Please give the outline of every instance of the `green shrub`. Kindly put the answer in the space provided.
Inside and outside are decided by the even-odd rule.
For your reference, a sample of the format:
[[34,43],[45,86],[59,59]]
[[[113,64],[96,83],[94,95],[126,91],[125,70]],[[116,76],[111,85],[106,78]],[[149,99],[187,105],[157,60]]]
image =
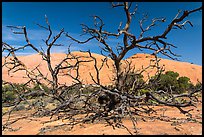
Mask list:
[[191,87],[190,83],[190,79],[189,78],[184,76],[185,77],[179,77],[177,81],[178,81],[179,86],[178,89],[180,92],[181,93],[185,92],[188,88],[189,90],[190,85]]
[[2,102],[5,103],[9,103],[13,102],[16,98],[17,96],[15,92],[13,91],[6,91],[2,93]]
[[[30,88],[31,91],[42,90],[42,89],[46,92],[49,92],[50,91],[49,87],[48,87],[44,84],[38,85],[40,84],[35,84],[34,87]],[[41,90],[40,85],[42,88]]]
[[16,92],[12,86],[8,84],[4,84],[6,85],[2,85],[2,103],[9,103],[13,102],[16,98],[17,96]]
[[195,89],[198,89],[202,87],[202,83],[198,83],[195,85]]
[[140,89],[139,91],[138,89],[138,94],[136,95],[140,96],[143,95],[148,92],[150,91],[147,89]]
[[[174,94],[175,93],[179,93],[179,94],[184,92],[188,90],[188,89],[193,87],[193,84],[191,83],[189,78],[184,76],[180,77],[179,78],[179,74],[176,72],[171,71],[167,71],[165,74],[161,74],[160,76],[157,75],[152,77],[149,82],[149,87],[154,90],[163,90],[169,92],[172,90]],[[157,79],[157,80],[154,79],[158,78]]]
[[[98,90],[100,90],[100,88],[99,87],[87,86],[84,88],[82,89],[84,90],[81,90],[83,94],[89,94],[94,92]],[[76,93],[76,88],[75,91]],[[78,90],[79,90],[79,89],[78,88]]]
[[[5,103],[11,103],[20,95],[24,95],[22,94],[27,93],[38,90],[41,90],[39,85],[37,84],[33,87],[31,88],[23,84],[13,83],[12,85],[8,84],[2,84],[2,102]],[[46,85],[42,84],[41,86],[46,93],[47,91],[48,93],[49,89]],[[28,96],[25,98],[30,99],[32,98],[32,96]]]
[[176,72],[172,71],[168,71],[165,73],[168,77],[169,76],[173,78],[176,78],[180,75]]
[[124,83],[118,85],[122,87],[119,87],[119,90],[120,88],[122,92],[127,92],[137,94],[139,89],[141,89],[145,87],[145,83],[143,79],[143,75],[142,74],[138,74],[133,72],[129,72],[131,73],[125,74],[123,75],[120,80],[122,80],[120,81]]
[[[164,74],[160,74],[162,75],[159,77],[157,88],[158,90],[162,90],[169,91],[172,89],[174,92],[178,87],[179,85],[178,84],[177,77],[180,75],[177,73],[172,72],[174,71],[168,71]],[[171,87],[171,89],[169,88]]]

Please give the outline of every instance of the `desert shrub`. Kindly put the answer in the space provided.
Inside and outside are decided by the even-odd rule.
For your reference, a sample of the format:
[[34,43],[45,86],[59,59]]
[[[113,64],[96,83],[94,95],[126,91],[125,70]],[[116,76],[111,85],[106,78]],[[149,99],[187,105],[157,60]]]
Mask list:
[[[200,89],[202,89],[202,83],[199,82],[197,83],[196,84],[192,86],[193,85],[190,85],[189,90],[190,92],[193,91]],[[196,93],[200,96],[202,96],[202,94],[198,93]]]
[[140,89],[139,91],[138,89],[138,94],[136,94],[140,96],[143,95],[148,92],[150,91],[147,89]]
[[20,94],[24,93],[27,89],[28,91],[28,87],[22,84],[14,83],[12,85],[8,84],[2,84],[2,102],[11,102],[15,100],[18,96],[18,94]]
[[92,93],[98,90],[100,90],[100,88],[99,87],[87,86],[83,88],[82,91],[83,94],[87,94]]
[[197,83],[194,87],[196,88],[194,89],[198,89],[202,88],[202,83]]
[[2,102],[5,103],[9,103],[13,102],[16,98],[17,96],[15,92],[13,91],[6,91],[2,93]]
[[159,89],[161,89],[169,91],[172,89],[172,91],[176,91],[179,86],[178,83],[177,79],[179,75],[177,72],[169,71],[168,70],[165,74],[161,75],[160,81],[161,80]]
[[[39,85],[33,85],[35,86],[31,88],[23,84],[13,83],[12,85],[10,84],[2,84],[2,103],[11,103],[15,101],[15,99],[16,99],[20,96],[21,96],[27,99],[31,99],[32,98],[36,96],[31,95],[33,96],[26,96],[24,95],[31,93],[29,92],[41,90]],[[46,86],[42,84],[43,85],[41,85],[45,92],[48,92],[49,90],[50,89]]]
[[[151,89],[158,90],[163,90],[168,92],[179,93],[179,94],[184,92],[188,90],[191,86],[192,89],[193,85],[190,81],[190,78],[189,78],[185,76],[179,77],[179,74],[176,72],[171,71],[167,71],[167,72],[164,73],[166,74],[161,74],[159,77],[158,75],[151,77],[151,78],[149,82],[149,84],[151,88]],[[156,77],[157,79],[155,82]]]
[[178,86],[178,91],[180,91],[180,93],[181,93],[185,92],[188,88],[189,90],[190,84],[190,79],[189,78],[184,76],[185,77],[179,77],[177,81],[178,81],[179,88]]
[[189,89],[188,87],[189,91],[191,91],[195,90],[195,85],[191,83],[189,83]]
[[14,89],[11,85],[7,84],[3,85],[2,86],[2,103],[11,103],[16,99],[17,95]]
[[[161,90],[170,91],[172,89],[174,92],[178,87],[179,85],[178,84],[177,77],[180,75],[177,73],[172,72],[174,71],[168,71],[164,74],[162,74],[158,77],[157,75],[151,78],[150,82],[149,82],[152,87],[150,88],[153,88],[155,90]],[[157,79],[155,82],[154,79],[157,78]],[[150,83],[153,81],[154,81],[154,83]]]
[[38,108],[44,107],[48,105],[48,101],[47,103],[41,96],[40,98],[36,98],[33,102],[32,100],[32,105]]
[[15,88],[19,93],[23,93],[29,89],[29,87],[23,84],[13,83],[15,84],[13,84]]
[[40,84],[35,84],[34,86],[30,87],[26,87],[26,92],[23,93],[23,97],[27,99],[30,99],[35,98],[41,96],[43,96],[45,91],[46,92],[48,93],[50,90],[48,86],[47,88],[47,86],[43,84],[39,85]]
[[[38,85],[40,84],[35,84],[31,89],[30,87],[30,91],[34,91],[41,90],[43,89],[45,92],[49,92],[50,90],[51,89],[44,84]],[[41,85],[42,89],[40,87]]]
[[16,111],[25,110],[26,108],[24,104],[21,104],[17,106],[16,107],[15,109]]
[[167,71],[164,73],[168,76],[173,77],[171,78],[176,78],[180,75],[176,72],[172,71]]
[[121,80],[121,84],[118,86],[122,86],[120,88],[122,92],[126,92],[131,93],[138,94],[138,93],[140,90],[141,89],[145,88],[145,81],[143,80],[143,76],[142,74],[138,74],[133,72],[130,72],[130,73],[122,75]]
[[80,91],[81,87],[81,85],[75,85],[73,86],[72,86],[66,89],[63,89],[64,92],[63,92],[62,96],[66,98],[66,96],[68,96],[72,95],[78,91]]

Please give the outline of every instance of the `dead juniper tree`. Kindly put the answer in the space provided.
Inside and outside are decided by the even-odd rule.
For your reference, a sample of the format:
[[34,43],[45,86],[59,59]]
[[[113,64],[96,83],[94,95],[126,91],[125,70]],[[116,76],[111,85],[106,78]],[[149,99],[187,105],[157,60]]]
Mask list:
[[[7,128],[10,122],[8,122],[10,117],[11,112],[23,101],[27,101],[29,108],[36,107],[36,106],[29,102],[27,97],[40,96],[45,96],[51,99],[56,100],[60,103],[57,104],[62,104],[66,103],[70,93],[68,92],[74,88],[80,89],[82,86],[82,82],[79,77],[79,68],[80,64],[85,62],[89,62],[92,60],[84,59],[87,57],[83,57],[83,61],[81,56],[76,56],[72,54],[68,47],[68,52],[64,58],[57,64],[53,65],[52,59],[51,50],[53,46],[64,46],[57,43],[58,39],[63,35],[65,29],[61,29],[59,33],[54,37],[53,34],[50,24],[49,24],[47,16],[45,16],[47,26],[42,26],[44,25],[36,24],[40,27],[48,31],[48,36],[44,41],[46,46],[44,51],[43,47],[39,48],[31,43],[25,26],[6,26],[12,29],[14,34],[24,35],[26,43],[26,45],[16,48],[6,42],[2,42],[2,52],[6,51],[8,53],[7,56],[3,57],[3,61],[2,68],[8,70],[8,75],[11,75],[20,71],[25,73],[25,76],[21,77],[26,78],[27,82],[23,83],[23,87],[27,86],[31,88],[35,85],[39,86],[40,90],[33,91],[31,92],[27,89],[23,88],[20,93],[12,82],[3,81],[2,85],[8,85],[12,87],[18,95],[17,99],[12,104],[8,104],[7,107],[13,107],[8,111],[2,115],[8,114],[8,118],[7,122],[3,126],[3,130]],[[41,62],[36,66],[32,68],[27,67],[16,54],[17,52],[25,49],[26,48],[30,48],[36,52],[42,59],[46,63],[44,67],[48,67],[48,73],[44,74],[40,68]],[[42,106],[43,102],[41,102],[41,108],[36,110],[34,114],[41,115],[41,116],[46,115],[50,115],[52,112],[52,110],[46,109]],[[67,84],[59,83],[58,80],[59,76],[69,76],[72,80],[72,84]],[[43,87],[44,85],[50,89],[47,93]],[[63,70],[67,70],[67,73],[59,73]],[[73,95],[78,93],[79,91],[77,93],[73,93]]]
[[[8,73],[15,73],[19,71],[24,71],[28,80],[24,85],[28,85],[39,84],[43,92],[43,90],[42,85],[44,83],[51,88],[49,92],[44,92],[41,96],[46,96],[51,98],[60,102],[54,109],[45,109],[43,106],[40,110],[40,114],[53,116],[58,114],[58,118],[70,120],[66,125],[73,127],[74,125],[80,123],[100,121],[101,120],[106,122],[114,128],[117,127],[123,127],[131,134],[133,134],[132,130],[126,127],[123,123],[123,118],[130,118],[134,128],[134,132],[137,133],[136,124],[137,123],[136,116],[138,113],[143,112],[147,113],[153,110],[144,108],[142,106],[148,106],[148,100],[153,100],[160,104],[177,107],[182,113],[186,113],[190,112],[180,108],[194,105],[192,99],[195,93],[202,91],[202,87],[187,94],[174,95],[170,95],[164,91],[155,91],[146,85],[149,80],[143,81],[141,79],[141,75],[149,68],[155,68],[158,75],[159,76],[164,70],[163,66],[159,66],[159,59],[156,54],[160,53],[172,59],[176,59],[177,55],[172,52],[171,48],[176,48],[176,46],[166,41],[167,37],[171,30],[176,28],[183,29],[187,23],[193,26],[189,20],[185,21],[186,17],[197,11],[201,11],[203,7],[187,11],[179,12],[162,33],[155,36],[144,36],[144,33],[155,27],[157,23],[167,22],[165,18],[153,18],[151,24],[146,27],[143,26],[144,21],[147,20],[147,15],[139,21],[140,29],[140,35],[136,36],[130,32],[130,26],[132,21],[132,17],[136,15],[137,11],[137,5],[134,9],[133,3],[124,2],[112,3],[112,8],[122,8],[126,18],[126,22],[120,22],[117,33],[105,31],[104,28],[105,22],[98,16],[93,16],[94,20],[94,27],[90,27],[85,24],[81,24],[83,32],[83,35],[87,34],[91,36],[83,42],[71,36],[62,29],[57,35],[53,37],[53,33],[47,17],[45,17],[47,26],[37,24],[39,27],[48,31],[48,36],[44,41],[47,49],[44,52],[43,48],[39,49],[31,43],[25,26],[7,26],[13,29],[22,30],[20,31],[12,31],[16,34],[24,35],[26,43],[26,45],[16,48],[4,42],[2,42],[3,51],[8,51],[8,55],[4,58],[4,63],[2,67],[6,67],[8,69]],[[101,64],[97,59],[90,51],[83,51],[86,55],[82,57],[72,54],[69,50],[64,59],[60,61],[57,65],[53,66],[51,56],[51,49],[55,46],[64,46],[56,43],[59,38],[64,35],[75,42],[82,44],[86,43],[94,39],[100,43],[99,45],[102,54],[106,53],[108,55],[103,58]],[[50,76],[47,74],[43,74],[39,68],[40,64],[33,69],[29,69],[16,55],[17,51],[27,48],[28,46],[30,48],[40,55],[46,63]],[[149,66],[136,70],[134,66],[131,65],[131,61],[123,61],[125,54],[134,49],[142,50],[145,49],[153,52],[154,57],[150,62]],[[80,76],[80,66],[90,62],[94,62],[95,75],[92,73],[89,74],[94,84],[88,84],[84,85]],[[111,85],[106,85],[102,84],[100,75],[102,68],[106,66],[109,67],[108,60],[113,61],[114,75],[110,78],[114,83]],[[68,70],[70,73],[63,74],[72,78],[73,82],[71,85],[63,84],[58,81],[60,70]],[[114,47],[110,46],[107,41],[110,38],[121,38],[124,42]],[[25,95],[21,93],[17,102],[15,102],[14,107],[15,107],[23,100],[27,100]],[[175,101],[180,97],[187,97],[191,101],[181,102]],[[161,93],[169,97],[166,101],[160,98]],[[146,90],[145,94],[139,95],[138,92],[145,88]],[[3,125],[3,129],[9,128],[9,122]],[[8,112],[9,118],[13,109]],[[71,73],[73,70],[76,73]],[[141,111],[141,108],[146,111]],[[13,85],[7,82],[5,83]]]
[[[175,95],[171,95],[168,101],[164,101],[153,94],[158,94],[160,91],[152,91],[150,87],[144,96],[136,96],[136,92],[140,89],[144,88],[144,83],[147,83],[148,81],[139,84],[139,78],[134,74],[134,79],[132,84],[130,84],[131,88],[125,89],[128,85],[127,81],[130,73],[135,73],[134,67],[131,69],[131,62],[122,63],[124,56],[130,51],[134,49],[142,50],[145,49],[153,52],[152,55],[154,55],[156,59],[151,60],[150,64],[147,68],[142,68],[138,74],[141,74],[149,68],[156,68],[158,76],[164,71],[163,67],[159,65],[159,60],[156,54],[160,53],[174,60],[178,59],[174,57],[178,57],[181,56],[176,54],[170,49],[177,47],[171,43],[167,42],[167,35],[174,29],[185,29],[185,25],[189,24],[193,27],[192,23],[188,20],[185,20],[187,16],[188,16],[195,12],[202,10],[202,7],[195,9],[187,11],[179,11],[177,15],[170,22],[166,28],[163,33],[153,36],[144,36],[145,32],[149,31],[159,23],[166,22],[166,18],[153,18],[151,24],[145,27],[144,28],[143,24],[148,18],[148,16],[144,16],[142,20],[139,21],[140,29],[140,35],[138,36],[130,32],[130,28],[133,16],[135,16],[137,12],[137,4],[132,12],[131,12],[133,3],[123,2],[118,3],[112,3],[112,8],[121,8],[124,12],[126,18],[126,22],[120,22],[117,33],[111,32],[104,30],[105,24],[102,19],[98,15],[93,16],[94,20],[94,27],[91,27],[85,24],[81,24],[83,33],[91,36],[85,41],[80,41],[71,36],[67,32],[66,35],[67,37],[81,44],[86,43],[93,39],[97,40],[101,49],[101,53],[107,53],[108,55],[114,63],[113,65],[115,72],[113,77],[114,85],[108,87],[101,84],[99,74],[100,76],[100,68],[95,67],[96,72],[97,74],[95,78],[90,74],[92,78],[96,85],[100,86],[100,91],[105,93],[105,95],[99,96],[98,100],[100,104],[106,104],[106,109],[101,113],[95,115],[94,119],[100,116],[104,113],[103,117],[107,120],[112,119],[118,124],[113,125],[113,123],[109,122],[113,126],[118,126],[122,117],[129,115],[133,123],[135,131],[136,129],[136,122],[135,117],[131,114],[135,114],[131,109],[137,106],[138,108],[138,103],[134,104],[131,104],[132,101],[137,102],[141,100],[145,100],[152,99],[159,103],[164,105],[177,107],[183,113],[187,113],[187,111],[182,110],[181,107],[185,107],[193,105],[191,98],[193,94],[202,90],[202,88],[192,91],[188,94]],[[114,38],[116,39],[120,38],[124,41],[122,44],[118,44],[114,47],[107,42],[109,38]],[[185,103],[175,102],[176,97],[190,97],[190,101]],[[89,56],[95,60],[95,66],[97,66],[97,60],[91,54],[88,50]],[[119,119],[119,123],[116,122],[116,119]],[[167,94],[164,90],[163,93]]]

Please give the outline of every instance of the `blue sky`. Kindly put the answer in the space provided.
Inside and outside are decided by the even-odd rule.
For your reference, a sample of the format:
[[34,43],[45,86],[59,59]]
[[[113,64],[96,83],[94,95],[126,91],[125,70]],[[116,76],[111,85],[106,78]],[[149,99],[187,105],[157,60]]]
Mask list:
[[[79,36],[82,32],[80,24],[83,23],[90,26],[93,25],[93,18],[89,16],[95,15],[100,16],[103,20],[105,24],[104,29],[108,31],[117,33],[117,29],[121,21],[125,23],[125,14],[122,8],[112,8],[110,2],[2,2],[2,40],[16,47],[26,44],[23,35],[14,35],[10,29],[6,27],[7,25],[22,26],[26,26],[31,43],[32,43],[38,47],[46,48],[42,40],[47,38],[48,34],[47,31],[40,28],[35,24],[38,23],[42,25],[46,25],[44,16],[46,14],[54,34],[57,34],[62,28],[72,36],[81,40],[85,40],[89,36]],[[167,35],[168,41],[178,47],[178,48],[171,50],[175,53],[182,55],[179,60],[187,62],[191,62],[195,64],[202,65],[202,12],[197,12],[190,15],[186,20],[190,20],[194,26],[193,28],[188,24],[186,24],[186,30],[173,30]],[[138,10],[136,15],[132,22],[130,31],[138,37],[140,32],[138,22],[142,17],[143,12],[149,15],[148,21],[144,23],[144,27],[150,24],[152,19],[156,17],[166,17],[166,22],[158,26],[146,34],[149,35],[154,35],[161,34],[178,12],[179,9],[184,10],[189,10],[200,7],[203,4],[200,2],[138,2],[133,4],[138,4]],[[100,50],[98,47],[98,43],[94,40],[84,45],[80,45],[63,36],[57,43],[60,43],[64,45],[63,47],[54,47],[51,52],[61,52],[66,53],[68,45],[72,43],[71,48],[72,51],[79,50],[86,50],[90,49],[92,52],[100,54]],[[30,49],[26,49],[19,52],[18,55],[23,55],[34,54],[35,52]],[[115,39],[111,38],[108,42],[113,47],[123,39]],[[135,49],[129,53],[124,57],[126,58],[141,51]],[[153,53],[147,51],[143,51],[147,53]],[[161,57],[167,58],[161,55],[159,56]]]

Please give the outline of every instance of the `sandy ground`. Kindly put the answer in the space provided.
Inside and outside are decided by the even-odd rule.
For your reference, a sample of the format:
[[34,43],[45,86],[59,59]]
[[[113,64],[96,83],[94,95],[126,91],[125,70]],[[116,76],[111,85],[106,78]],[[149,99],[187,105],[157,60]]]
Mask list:
[[[181,114],[179,110],[176,108],[164,106],[152,106],[153,109],[157,111],[157,113],[153,113],[150,115],[136,116],[137,120],[137,124],[136,126],[138,130],[138,134],[143,135],[198,135],[202,135],[202,103],[198,103],[197,107],[191,107],[185,108],[185,110],[194,109],[191,111],[192,119],[196,119],[199,123],[189,119],[188,115]],[[126,129],[122,128],[116,128],[114,129],[106,124],[102,123],[82,124],[75,125],[73,129],[70,130],[70,125],[62,125],[68,122],[65,120],[57,120],[49,123],[50,117],[46,117],[36,118],[30,117],[31,112],[22,110],[12,114],[11,117],[11,121],[12,121],[20,117],[29,116],[26,118],[20,119],[20,120],[10,125],[11,129],[12,128],[17,131],[12,131],[7,129],[1,134],[6,135],[34,135],[38,134],[49,135],[126,135],[130,134]],[[133,134],[133,125],[129,119],[124,119],[123,121],[124,125],[128,127]],[[8,116],[4,116],[1,121],[4,123]],[[53,118],[50,120],[54,120],[56,118]],[[43,130],[45,132],[39,132]]]

